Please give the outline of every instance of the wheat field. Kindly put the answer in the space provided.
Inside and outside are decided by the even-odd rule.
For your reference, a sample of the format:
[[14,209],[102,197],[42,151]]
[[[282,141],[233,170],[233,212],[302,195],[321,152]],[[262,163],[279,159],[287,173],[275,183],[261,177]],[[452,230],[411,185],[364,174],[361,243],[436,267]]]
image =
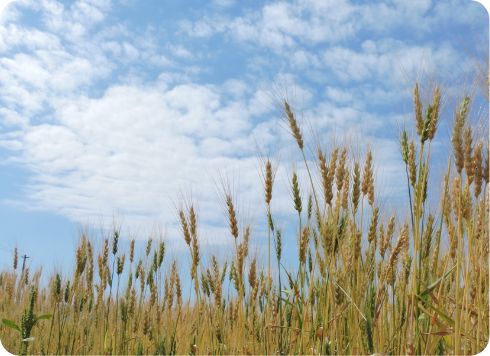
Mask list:
[[[465,95],[452,110],[454,117],[440,118],[441,91],[436,87],[427,103],[420,98],[419,85],[413,91],[413,121],[400,134],[400,159],[405,168],[403,185],[408,197],[402,217],[385,215],[375,188],[373,154],[367,147],[363,160],[354,159],[350,147],[338,146],[326,152],[317,147],[315,158],[306,153],[308,143],[294,109],[286,99],[282,103],[284,121],[291,133],[291,144],[297,146],[309,177],[309,187],[300,187],[296,170],[289,177],[291,189],[291,207],[296,216],[296,231],[283,231],[277,226],[271,202],[274,198],[274,183],[277,163],[266,158],[256,184],[262,185],[266,210],[268,258],[260,261],[249,249],[253,228],[239,225],[236,197],[224,186],[222,199],[226,208],[230,241],[234,249],[233,257],[227,260],[208,255],[204,264],[200,251],[198,210],[191,202],[175,212],[190,258],[190,266],[167,260],[165,241],[149,240],[139,255],[132,240],[127,250],[121,250],[120,233],[117,229],[97,247],[87,235],[82,235],[76,252],[72,273],[57,273],[48,277],[48,283],[41,283],[41,271],[22,270],[16,250],[11,268],[0,272],[0,339],[9,352],[24,354],[371,354],[477,354],[488,344],[489,320],[488,141],[478,138],[471,123],[471,98]],[[446,172],[440,177],[441,187],[435,187],[428,183],[432,171],[431,146],[441,119],[452,121]],[[288,270],[283,266],[283,240],[298,241],[297,270]],[[426,196],[439,193],[438,204],[430,204]],[[184,284],[190,285],[190,291],[182,289]]]

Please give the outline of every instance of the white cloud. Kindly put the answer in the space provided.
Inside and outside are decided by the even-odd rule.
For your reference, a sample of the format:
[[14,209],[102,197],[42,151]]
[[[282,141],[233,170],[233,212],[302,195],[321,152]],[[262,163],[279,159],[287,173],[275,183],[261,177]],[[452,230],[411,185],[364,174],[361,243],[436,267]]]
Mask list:
[[328,98],[335,102],[340,103],[347,103],[353,101],[353,97],[352,93],[347,90],[344,90],[329,86],[329,87],[326,88],[326,94]]
[[108,11],[111,6],[111,2],[107,0],[98,1],[84,0],[78,0],[69,5],[64,5],[54,0],[41,0],[38,5],[43,15],[43,21],[47,28],[63,37],[72,39],[84,36],[94,26],[101,22],[105,17],[104,13]]
[[50,123],[32,125],[17,132],[13,139],[5,141],[17,148],[20,161],[35,173],[29,188],[29,203],[41,208],[59,212],[78,221],[97,216],[110,216],[114,212],[118,212],[131,222],[140,221],[141,214],[147,218],[146,222],[155,221],[173,222],[175,215],[171,201],[177,199],[180,191],[192,190],[194,197],[201,204],[203,220],[208,223],[220,218],[221,209],[217,208],[214,179],[219,168],[239,169],[245,187],[251,187],[258,178],[256,170],[255,147],[251,132],[252,128],[246,102],[240,101],[226,101],[219,90],[211,87],[185,84],[162,90],[157,87],[116,86],[109,89],[102,97],[93,99],[85,97],[58,100],[54,102],[55,112]]
[[181,22],[181,30],[193,36],[206,37],[222,32],[229,32],[231,36],[241,41],[257,42],[262,45],[276,49],[293,46],[299,41],[306,43],[335,42],[353,35],[357,26],[353,15],[354,7],[346,1],[330,1],[321,3],[313,1],[300,1],[296,3],[274,2],[264,5],[260,12],[248,14],[244,16],[231,19],[211,17],[206,17],[193,23],[186,21]]
[[313,53],[303,50],[296,50],[293,54],[291,59],[293,64],[300,69],[305,69],[313,67],[320,67],[321,65],[317,55]]
[[0,51],[3,52],[7,51],[11,46],[22,46],[30,50],[41,48],[55,50],[60,48],[60,43],[58,37],[52,34],[34,29],[27,29],[12,23],[10,23],[0,27]]
[[190,51],[181,45],[171,45],[170,44],[169,49],[174,55],[178,57],[183,58],[189,59],[194,57],[194,54]]
[[344,82],[358,82],[373,81],[398,86],[406,85],[415,81],[420,73],[440,73],[446,75],[446,79],[455,79],[449,76],[461,75],[461,73],[452,69],[456,67],[466,70],[457,64],[462,62],[461,55],[446,43],[435,47],[427,46],[410,46],[398,41],[388,40],[379,42],[369,41],[364,42],[361,50],[357,51],[347,47],[332,47],[323,52],[324,65],[339,79]]
[[391,31],[401,29],[409,30],[414,37],[436,31],[452,23],[471,25],[478,14],[478,5],[454,0],[435,3],[431,0],[406,1],[400,0],[389,2],[385,1],[358,3],[348,0],[332,1],[296,0],[291,2],[279,1],[269,2],[258,10],[231,18],[206,16],[194,22],[186,21],[181,22],[181,30],[192,36],[207,37],[220,33],[224,33],[239,41],[251,42],[280,51],[303,45],[326,44],[336,44],[359,37],[368,32],[376,34],[387,35]]

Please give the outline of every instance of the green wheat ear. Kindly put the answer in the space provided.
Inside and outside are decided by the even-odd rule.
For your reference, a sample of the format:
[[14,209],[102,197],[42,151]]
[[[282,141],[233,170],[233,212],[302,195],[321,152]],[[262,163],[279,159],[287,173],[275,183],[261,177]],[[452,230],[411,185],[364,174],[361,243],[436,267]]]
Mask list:
[[408,139],[406,130],[404,129],[402,133],[400,142],[401,146],[402,158],[404,163],[407,164],[408,164],[408,150],[409,152],[408,143]]
[[40,316],[36,316],[33,311],[35,298],[37,294],[36,290],[32,288],[31,292],[29,309],[25,310],[21,320],[21,324],[20,326],[13,321],[8,319],[2,319],[3,325],[18,332],[22,342],[21,347],[21,354],[27,354],[27,342],[33,341],[35,339],[31,335],[32,328],[41,320],[50,319],[53,315],[45,314]]

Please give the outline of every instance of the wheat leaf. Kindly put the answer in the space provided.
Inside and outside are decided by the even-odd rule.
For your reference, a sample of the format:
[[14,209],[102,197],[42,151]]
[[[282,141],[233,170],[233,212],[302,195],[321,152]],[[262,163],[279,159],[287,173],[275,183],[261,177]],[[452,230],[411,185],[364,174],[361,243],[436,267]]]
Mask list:
[[440,283],[453,271],[456,266],[455,264],[452,268],[441,277],[430,285],[431,286],[428,286],[426,290],[425,290],[419,295],[422,297],[432,292],[432,290],[436,288],[439,284]]
[[2,323],[6,326],[12,329],[16,330],[20,332],[21,331],[18,325],[14,322],[10,320],[6,319],[2,319]]

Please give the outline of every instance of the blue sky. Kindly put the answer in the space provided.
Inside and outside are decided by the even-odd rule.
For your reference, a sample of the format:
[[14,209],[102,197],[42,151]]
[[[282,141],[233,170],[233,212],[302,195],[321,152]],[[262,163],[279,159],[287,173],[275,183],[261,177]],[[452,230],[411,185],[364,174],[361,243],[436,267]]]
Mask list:
[[[145,239],[148,235],[163,234],[176,257],[181,255],[182,242],[176,225],[175,208],[183,196],[197,202],[201,225],[201,237],[216,253],[224,255],[231,240],[226,231],[226,221],[216,185],[220,175],[228,177],[237,196],[242,226],[247,222],[255,225],[254,250],[262,254],[264,205],[257,155],[268,154],[279,164],[272,205],[284,229],[294,225],[290,218],[293,211],[288,190],[288,176],[295,166],[304,179],[298,153],[282,121],[277,101],[286,94],[298,112],[311,150],[319,143],[327,149],[335,143],[353,145],[359,158],[370,145],[374,153],[380,202],[386,215],[399,210],[406,200],[403,174],[397,142],[398,130],[406,124],[411,132],[411,91],[416,80],[421,82],[425,94],[436,81],[443,87],[444,101],[443,119],[434,148],[436,170],[446,165],[452,110],[463,91],[482,96],[475,77],[488,63],[488,15],[481,5],[470,1],[346,1],[236,1],[82,0],[78,1],[16,0],[0,16],[0,220],[2,227],[0,242],[0,265],[8,265],[14,247],[33,257],[30,263],[61,267],[69,265],[80,228],[89,226],[95,232],[116,222],[124,227],[124,236]],[[487,123],[488,108],[481,99],[473,104],[475,122]]]

